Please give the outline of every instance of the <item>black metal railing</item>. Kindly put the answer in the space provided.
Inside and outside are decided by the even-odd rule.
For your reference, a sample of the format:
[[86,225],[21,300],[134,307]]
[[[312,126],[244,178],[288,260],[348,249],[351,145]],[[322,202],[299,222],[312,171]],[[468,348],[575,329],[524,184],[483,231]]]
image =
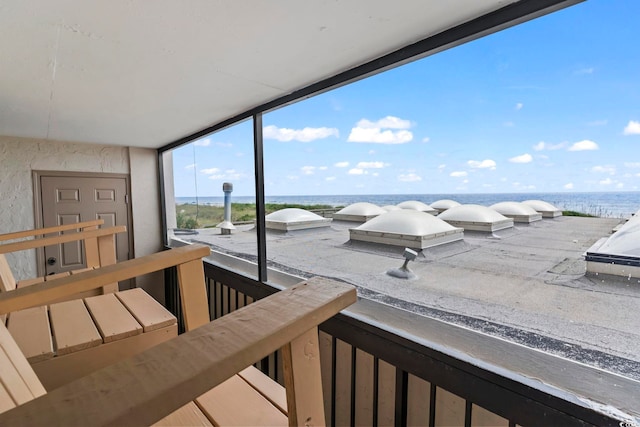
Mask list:
[[[621,425],[621,421],[606,415],[572,399],[548,392],[483,367],[479,364],[450,355],[410,337],[399,334],[377,322],[367,322],[361,315],[339,314],[320,326],[321,359],[327,421],[334,425],[506,425]],[[211,319],[215,319],[257,300],[278,291],[277,287],[270,286],[216,264],[205,262],[205,274],[208,290]],[[266,374],[282,384],[281,356],[275,353],[255,365]],[[404,316],[396,309],[365,300],[357,302],[359,313],[374,308],[379,319]],[[167,302],[171,309],[179,307],[178,294],[167,291]],[[170,281],[173,275],[167,273],[167,288],[175,288]]]

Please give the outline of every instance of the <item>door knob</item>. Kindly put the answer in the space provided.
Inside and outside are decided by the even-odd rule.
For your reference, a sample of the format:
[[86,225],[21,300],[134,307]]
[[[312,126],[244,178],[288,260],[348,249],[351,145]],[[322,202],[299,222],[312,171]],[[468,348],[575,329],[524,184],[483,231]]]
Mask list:
[[54,257],[49,257],[47,260],[47,264],[51,266],[55,265],[57,261],[58,260]]

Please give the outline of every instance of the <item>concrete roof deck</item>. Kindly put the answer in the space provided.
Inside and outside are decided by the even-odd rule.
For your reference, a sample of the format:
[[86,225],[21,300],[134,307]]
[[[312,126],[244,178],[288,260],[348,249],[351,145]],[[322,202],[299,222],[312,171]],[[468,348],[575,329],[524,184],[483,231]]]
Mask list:
[[[284,271],[304,276],[314,274],[342,279],[359,287],[360,296],[465,326],[619,373],[640,380],[640,317],[636,314],[640,299],[640,282],[606,276],[585,276],[584,251],[601,237],[608,234],[619,219],[559,217],[494,233],[495,237],[482,233],[465,232],[464,241],[424,250],[409,267],[419,277],[413,281],[388,277],[384,271],[402,265],[402,248],[348,241],[350,224],[333,223],[330,228],[277,234],[267,233],[268,259]],[[243,226],[231,236],[220,236],[218,230],[206,229],[190,239],[211,244],[214,249],[240,256],[256,255],[256,235],[251,226]]]

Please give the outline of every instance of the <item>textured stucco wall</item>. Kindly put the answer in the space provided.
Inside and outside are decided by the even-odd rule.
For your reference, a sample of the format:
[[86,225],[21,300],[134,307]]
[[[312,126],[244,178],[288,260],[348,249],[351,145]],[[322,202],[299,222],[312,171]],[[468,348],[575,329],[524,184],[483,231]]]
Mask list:
[[[34,216],[32,170],[116,173],[130,174],[129,148],[89,144],[69,143],[0,136],[0,233],[34,228],[35,224]],[[23,251],[16,254],[9,254],[8,259],[17,280],[36,276],[35,251]]]
[[[134,252],[136,257],[147,255],[162,250],[163,244],[161,231],[161,222],[158,175],[158,159],[156,150],[130,147],[129,151],[131,184],[131,201],[134,237],[141,236],[141,238],[134,238]],[[164,277],[162,273],[158,272],[136,278],[136,286],[141,287],[159,301],[164,303]]]

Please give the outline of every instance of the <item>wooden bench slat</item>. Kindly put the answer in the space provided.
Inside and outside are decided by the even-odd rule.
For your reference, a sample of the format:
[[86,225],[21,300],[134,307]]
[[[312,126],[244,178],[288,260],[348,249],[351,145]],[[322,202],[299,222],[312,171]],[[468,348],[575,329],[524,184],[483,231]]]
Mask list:
[[106,343],[137,335],[142,333],[142,327],[116,297],[114,294],[107,294],[84,299],[105,344]]
[[0,235],[0,241],[12,240],[27,237],[39,236],[58,232],[62,231],[83,229],[91,227],[96,227],[104,224],[104,219],[97,219],[83,222],[75,223],[43,228],[6,233]]
[[37,278],[28,279],[24,279],[17,282],[16,286],[17,288],[29,286],[39,283],[41,283],[45,281],[45,277],[35,277]]
[[37,239],[25,240],[11,243],[7,243],[0,245],[0,253],[3,254],[47,246],[76,241],[82,239],[112,235],[115,233],[126,232],[126,226],[114,226],[100,229],[84,231],[76,233],[70,233],[49,237],[45,237]]
[[253,425],[276,426],[288,426],[288,418],[278,408],[274,406],[263,396],[238,376],[236,374],[195,400],[200,409],[218,426],[248,426]]
[[54,355],[48,314],[46,305],[14,312],[9,315],[8,324],[8,330],[14,338],[25,357],[32,363],[50,358]]
[[16,287],[16,282],[12,272],[4,254],[0,254],[0,291],[6,292],[13,291]]
[[239,376],[260,393],[274,405],[279,408],[282,413],[287,414],[287,402],[286,391],[281,385],[263,373],[252,365],[238,373]]
[[[24,379],[16,369],[4,350],[0,350],[0,377],[4,387],[10,396],[14,404],[19,405],[32,400],[34,396]],[[4,328],[1,325],[0,328]]]
[[154,424],[152,425],[155,427],[190,426],[195,427],[205,427],[214,426],[193,401],[176,411]]
[[62,272],[60,273],[52,274],[45,276],[44,275],[44,280],[47,281],[49,281],[61,278],[70,276],[71,273],[69,272]]
[[116,293],[116,296],[142,326],[145,333],[151,331],[176,323],[177,319],[165,308],[141,288],[132,289]]
[[8,392],[2,383],[0,383],[0,413],[1,413],[10,409],[14,408],[16,406],[13,400]]
[[56,355],[59,356],[82,350],[100,345],[103,341],[83,301],[84,300],[73,300],[50,305],[49,309],[51,326],[56,347]]
[[6,355],[21,376],[34,397],[45,395],[46,391],[28,362],[13,338],[4,325],[0,325],[0,348]]

